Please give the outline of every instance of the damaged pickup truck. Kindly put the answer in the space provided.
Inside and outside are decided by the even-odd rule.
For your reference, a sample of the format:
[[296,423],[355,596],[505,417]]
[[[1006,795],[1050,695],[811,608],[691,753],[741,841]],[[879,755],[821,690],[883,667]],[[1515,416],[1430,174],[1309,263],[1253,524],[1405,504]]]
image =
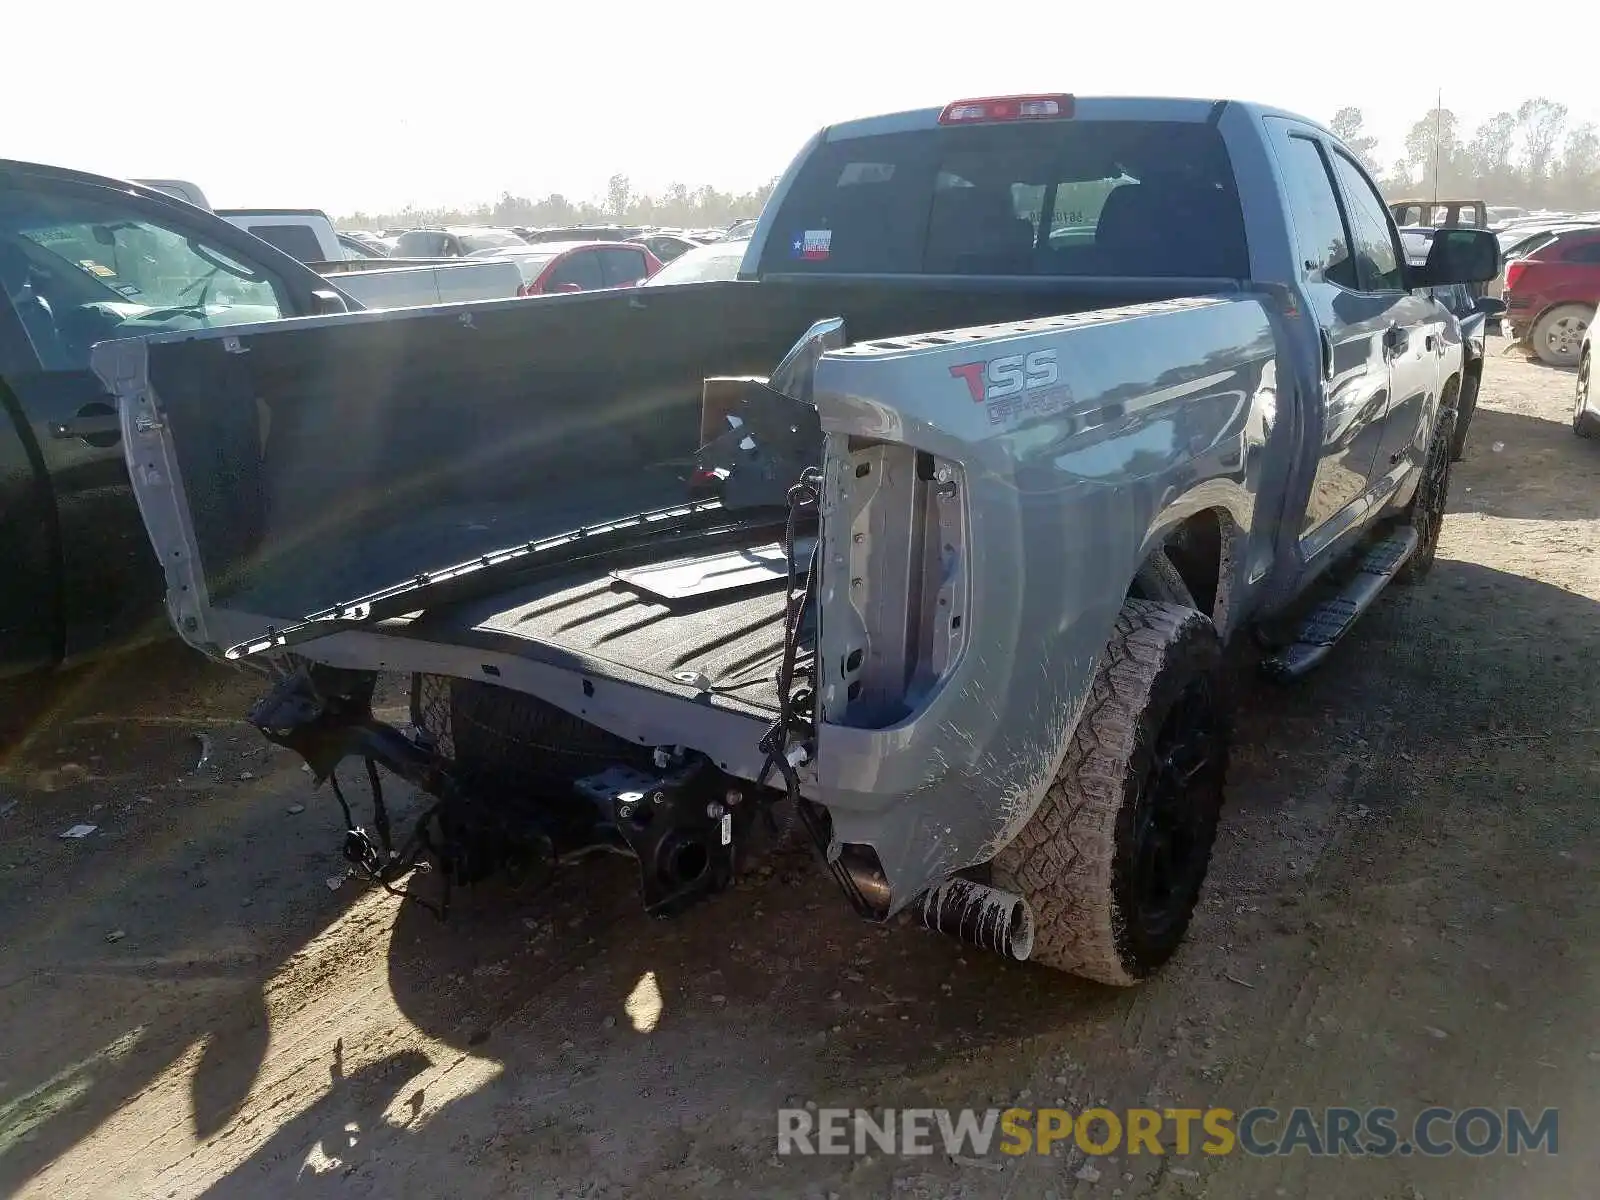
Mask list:
[[[101,345],[94,366],[119,396],[128,461],[180,635],[208,655],[265,666],[276,679],[251,716],[267,738],[301,752],[320,783],[353,758],[374,784],[373,831],[348,818],[347,855],[387,886],[423,863],[448,886],[605,847],[636,855],[648,908],[666,914],[727,884],[758,847],[790,831],[810,836],[853,907],[873,920],[911,908],[933,927],[1006,955],[1126,986],[1152,973],[1180,944],[1201,888],[1220,816],[1229,733],[1220,661],[1230,640],[1285,628],[1266,664],[1284,678],[1313,667],[1388,583],[1428,572],[1444,512],[1462,357],[1457,321],[1420,288],[1495,276],[1499,250],[1484,230],[1440,230],[1423,265],[1409,267],[1378,189],[1333,134],[1301,118],[1241,103],[1051,95],[979,100],[842,124],[816,134],[778,184],[735,281],[291,321]],[[428,794],[410,835],[392,839],[378,783],[390,771]],[[399,729],[376,721],[369,701],[382,671],[412,678],[412,724]]]

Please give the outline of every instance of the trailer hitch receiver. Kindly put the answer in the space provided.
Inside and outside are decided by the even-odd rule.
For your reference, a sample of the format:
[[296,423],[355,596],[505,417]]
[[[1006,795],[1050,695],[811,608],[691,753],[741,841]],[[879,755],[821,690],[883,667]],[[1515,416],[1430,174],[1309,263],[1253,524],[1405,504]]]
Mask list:
[[656,776],[627,766],[613,766],[597,774],[580,779],[574,785],[579,794],[590,800],[639,862],[642,896],[647,912],[661,916],[675,914],[699,898],[726,888],[735,876],[736,832],[743,833],[747,805],[733,801],[739,793],[730,780],[702,759],[691,761]]

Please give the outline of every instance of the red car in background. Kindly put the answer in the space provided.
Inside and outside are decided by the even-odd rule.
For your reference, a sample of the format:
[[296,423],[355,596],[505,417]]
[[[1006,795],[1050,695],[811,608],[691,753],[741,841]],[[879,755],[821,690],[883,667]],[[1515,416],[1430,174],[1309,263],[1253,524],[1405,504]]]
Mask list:
[[470,258],[506,258],[517,263],[524,279],[517,293],[522,297],[636,286],[662,268],[662,264],[647,247],[639,243],[610,241],[536,243],[520,247],[488,249],[472,254]]
[[1548,242],[1524,257],[1512,261],[1506,266],[1505,319],[1518,339],[1526,340],[1541,360],[1553,366],[1570,367],[1578,365],[1586,329],[1595,317],[1600,298],[1600,226],[1561,231]]

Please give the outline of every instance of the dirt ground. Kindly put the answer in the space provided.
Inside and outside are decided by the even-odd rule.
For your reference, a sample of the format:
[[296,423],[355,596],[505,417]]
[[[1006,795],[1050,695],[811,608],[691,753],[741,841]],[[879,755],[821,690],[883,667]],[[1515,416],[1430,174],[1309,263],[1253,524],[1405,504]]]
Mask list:
[[[1453,495],[1437,568],[1423,587],[1393,590],[1320,672],[1291,689],[1251,682],[1242,695],[1229,806],[1202,912],[1180,957],[1146,987],[1122,992],[1006,964],[914,928],[875,928],[854,919],[826,876],[797,856],[669,923],[641,916],[628,863],[590,860],[539,893],[478,889],[449,922],[341,877],[339,811],[287,754],[270,749],[241,722],[253,684],[170,646],[59,680],[4,716],[20,739],[0,762],[0,1192],[45,1197],[834,1197],[1241,1197],[1545,1200],[1595,1196],[1600,1122],[1600,608],[1600,448],[1569,433],[1570,375],[1495,356]],[[1508,1158],[1082,1158],[777,1158],[775,1110],[808,1101],[825,1106],[1325,1106],[1560,1108],[1560,1154]],[[78,822],[99,827],[81,840],[58,836]]]

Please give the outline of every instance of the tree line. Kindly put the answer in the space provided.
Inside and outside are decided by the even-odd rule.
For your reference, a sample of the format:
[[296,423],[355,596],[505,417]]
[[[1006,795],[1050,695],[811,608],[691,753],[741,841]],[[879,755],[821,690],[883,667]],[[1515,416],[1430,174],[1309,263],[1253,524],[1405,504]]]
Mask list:
[[1366,132],[1364,111],[1357,107],[1344,107],[1334,114],[1329,126],[1364,162],[1390,199],[1434,195],[1436,177],[1439,197],[1480,198],[1491,204],[1576,211],[1600,208],[1600,131],[1594,122],[1573,122],[1565,105],[1540,97],[1524,101],[1516,109],[1496,113],[1469,131],[1449,108],[1433,108],[1411,126],[1403,143],[1404,154],[1386,166],[1377,159],[1377,139]]
[[[1566,106],[1540,96],[1492,116],[1469,131],[1449,108],[1431,109],[1412,125],[1404,140],[1404,154],[1385,166],[1379,159],[1378,139],[1367,132],[1362,108],[1345,106],[1334,114],[1329,125],[1366,165],[1390,199],[1435,193],[1463,198],[1483,198],[1487,203],[1578,211],[1600,208],[1600,131],[1593,122],[1572,122]],[[390,229],[442,224],[546,227],[614,222],[669,227],[714,228],[759,215],[777,180],[745,193],[722,192],[711,186],[674,183],[657,195],[637,192],[625,173],[611,176],[603,196],[577,201],[556,192],[537,200],[505,193],[497,201],[468,208],[406,208],[397,212],[355,213],[338,221],[345,228]]]
[[776,184],[776,179],[745,193],[723,192],[709,185],[694,187],[676,182],[657,195],[637,192],[626,174],[612,175],[603,197],[577,201],[556,192],[536,200],[503,192],[498,201],[469,208],[418,208],[409,206],[397,212],[354,213],[337,221],[341,227],[359,229],[401,229],[433,224],[466,224],[536,228],[617,222],[622,224],[690,228],[723,228],[740,219],[757,217]]

